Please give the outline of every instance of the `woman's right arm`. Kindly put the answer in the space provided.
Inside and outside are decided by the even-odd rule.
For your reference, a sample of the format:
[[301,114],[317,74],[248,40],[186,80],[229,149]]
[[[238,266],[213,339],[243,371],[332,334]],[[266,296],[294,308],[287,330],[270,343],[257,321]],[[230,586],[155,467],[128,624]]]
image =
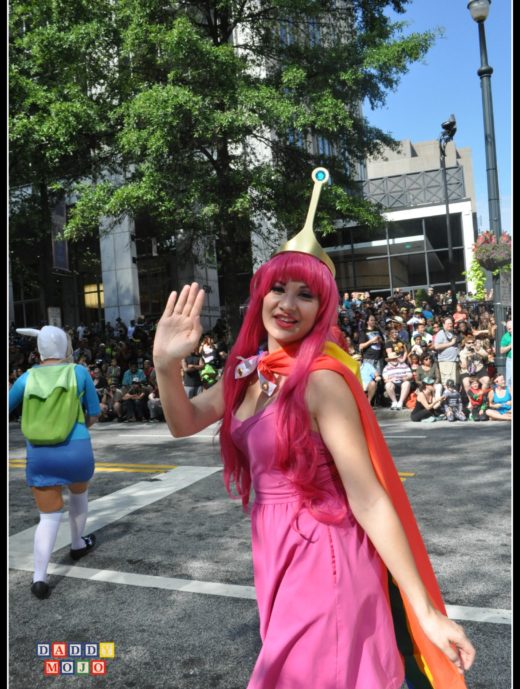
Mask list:
[[204,290],[196,283],[183,287],[179,295],[175,291],[171,293],[163,314],[157,326],[154,343],[153,357],[163,412],[170,431],[174,437],[182,437],[194,434],[222,418],[224,413],[223,383],[221,381],[190,400],[185,393],[181,373],[183,359],[196,349],[202,333],[200,317],[205,296]]

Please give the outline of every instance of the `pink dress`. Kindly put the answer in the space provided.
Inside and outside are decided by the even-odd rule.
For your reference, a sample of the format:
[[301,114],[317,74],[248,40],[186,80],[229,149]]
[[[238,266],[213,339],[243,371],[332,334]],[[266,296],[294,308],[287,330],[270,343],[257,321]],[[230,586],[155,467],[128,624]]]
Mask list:
[[[304,508],[299,512],[296,531],[291,522],[298,504],[298,497],[293,486],[283,473],[270,467],[275,447],[275,404],[271,404],[257,414],[242,422],[233,416],[231,429],[233,441],[249,460],[255,499],[251,512],[254,574],[260,621],[260,633],[263,644],[247,689],[400,689],[404,680],[403,664],[397,648],[385,582],[386,570],[374,548],[350,510],[339,525],[328,525],[318,521]],[[331,492],[330,501],[337,506],[346,502],[344,490],[335,470],[335,465],[319,434],[313,432],[312,437],[323,457],[317,481]]]

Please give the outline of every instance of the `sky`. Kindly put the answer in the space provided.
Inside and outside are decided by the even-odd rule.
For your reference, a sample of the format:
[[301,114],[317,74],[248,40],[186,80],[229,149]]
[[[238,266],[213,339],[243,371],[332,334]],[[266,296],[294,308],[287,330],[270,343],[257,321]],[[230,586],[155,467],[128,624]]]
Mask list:
[[[478,26],[467,8],[467,0],[411,0],[404,15],[389,14],[398,20],[409,22],[404,33],[419,32],[440,27],[444,29],[444,36],[438,38],[423,60],[412,65],[408,73],[403,76],[395,92],[389,93],[385,106],[372,112],[368,103],[364,104],[364,114],[370,123],[389,133],[397,140],[408,139],[413,143],[438,139],[441,132],[441,125],[453,112],[457,122],[457,130],[454,139],[457,148],[471,148],[479,232],[488,229],[488,201],[482,97],[479,75],[480,57]],[[491,79],[502,231],[512,232],[511,200],[512,98],[512,65],[511,48],[512,26],[512,0],[492,0],[489,13],[484,25],[489,65],[494,69]]]

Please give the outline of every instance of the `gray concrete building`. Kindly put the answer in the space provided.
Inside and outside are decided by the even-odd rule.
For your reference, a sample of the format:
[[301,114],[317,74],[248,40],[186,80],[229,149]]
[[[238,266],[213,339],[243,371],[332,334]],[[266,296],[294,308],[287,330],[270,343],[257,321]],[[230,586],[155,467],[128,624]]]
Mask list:
[[437,140],[415,143],[404,139],[396,152],[386,148],[380,156],[366,161],[366,178],[361,183],[364,196],[382,205],[386,222],[375,230],[339,222],[337,232],[323,241],[336,265],[339,291],[368,290],[375,294],[392,292],[396,287],[410,291],[431,286],[441,290],[450,287],[450,276],[458,290],[471,291],[472,286],[467,284],[463,273],[472,261],[472,246],[476,237],[476,208],[470,148],[457,148],[451,141],[446,148],[446,173],[448,192],[451,245],[448,237],[446,201],[440,159],[439,144]]

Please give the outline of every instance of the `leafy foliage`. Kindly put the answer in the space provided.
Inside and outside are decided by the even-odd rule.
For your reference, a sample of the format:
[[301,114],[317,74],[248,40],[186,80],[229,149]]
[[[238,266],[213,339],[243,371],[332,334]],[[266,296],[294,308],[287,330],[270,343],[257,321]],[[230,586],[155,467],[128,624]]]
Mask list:
[[477,300],[486,300],[486,288],[487,278],[484,270],[477,260],[473,258],[469,266],[467,271],[463,271],[463,274],[467,281],[471,283],[472,287],[472,292]]
[[[39,204],[38,188],[46,187],[47,205],[64,193],[76,193],[77,200],[65,230],[66,238],[78,238],[98,230],[100,216],[150,215],[166,242],[181,234],[189,246],[203,236],[218,239],[221,259],[234,272],[246,269],[232,247],[274,227],[291,233],[301,227],[307,207],[311,168],[326,164],[335,183],[322,193],[318,223],[323,232],[332,231],[335,220],[352,220],[371,228],[381,223],[380,209],[361,198],[356,180],[357,164],[386,145],[395,145],[389,134],[369,125],[359,106],[366,98],[373,108],[384,104],[387,91],[394,90],[412,62],[422,59],[435,39],[434,32],[404,34],[404,23],[392,23],[385,14],[387,7],[403,14],[408,0],[184,0],[175,3],[163,0],[76,0],[12,0],[10,18],[10,173],[13,187],[33,186],[32,206]],[[49,221],[48,211],[41,203],[38,225],[43,232]],[[23,217],[23,203],[11,209]]]

